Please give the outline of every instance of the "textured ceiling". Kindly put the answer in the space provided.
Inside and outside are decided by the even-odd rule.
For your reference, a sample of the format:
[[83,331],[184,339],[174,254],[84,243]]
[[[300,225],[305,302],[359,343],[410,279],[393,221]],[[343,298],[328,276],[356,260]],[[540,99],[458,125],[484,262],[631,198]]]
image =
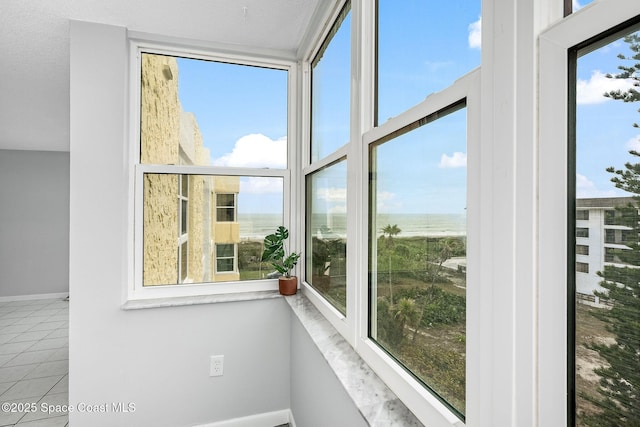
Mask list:
[[82,0],[0,0],[0,149],[13,149],[59,151],[69,151],[69,20],[81,20],[123,26],[131,30],[189,39],[261,49],[280,51],[289,56],[295,54],[317,9],[336,3],[328,0]]

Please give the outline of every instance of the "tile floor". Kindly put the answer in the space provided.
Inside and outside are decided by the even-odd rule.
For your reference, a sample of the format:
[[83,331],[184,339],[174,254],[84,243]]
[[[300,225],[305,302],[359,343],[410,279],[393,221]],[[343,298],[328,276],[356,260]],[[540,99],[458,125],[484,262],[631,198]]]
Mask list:
[[0,426],[41,427],[68,427],[68,415],[61,406],[68,404],[68,330],[69,302],[62,299],[41,299],[20,301],[0,302],[0,405]]

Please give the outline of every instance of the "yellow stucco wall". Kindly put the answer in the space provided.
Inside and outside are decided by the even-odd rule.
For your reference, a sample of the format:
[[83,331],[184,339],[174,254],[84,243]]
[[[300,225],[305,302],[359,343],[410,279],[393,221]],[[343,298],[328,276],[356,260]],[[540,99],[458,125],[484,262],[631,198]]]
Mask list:
[[[178,96],[178,67],[175,58],[158,55],[142,54],[141,106],[141,163],[173,165],[208,165],[210,160],[209,150],[205,148],[196,117],[190,113],[183,112]],[[143,285],[148,286],[178,283],[179,183],[177,175],[146,174],[144,180],[144,215],[143,268]],[[239,193],[239,177],[209,177],[197,175],[189,175],[188,212],[188,281],[195,282],[239,280],[239,274],[227,273],[215,276],[213,272],[215,267],[214,243],[239,243],[239,223],[215,223],[215,192]]]

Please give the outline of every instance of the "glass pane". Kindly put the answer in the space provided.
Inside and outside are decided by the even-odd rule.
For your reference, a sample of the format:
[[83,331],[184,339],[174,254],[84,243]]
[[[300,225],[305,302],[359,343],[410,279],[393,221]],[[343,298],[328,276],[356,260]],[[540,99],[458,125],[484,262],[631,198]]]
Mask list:
[[141,98],[141,163],[161,164],[204,165],[265,168],[287,168],[287,72],[282,70],[142,53]]
[[575,12],[587,5],[591,3],[594,0],[572,0],[572,8],[573,12]]
[[332,29],[312,64],[311,149],[311,161],[315,162],[333,152],[348,142],[350,137],[350,70],[351,56],[350,41],[351,23],[350,2],[347,2],[339,18]]
[[217,254],[218,258],[224,258],[233,257],[234,255],[234,246],[236,245],[230,244],[220,244],[216,246],[217,248]]
[[222,258],[220,259],[221,258],[217,259],[217,271],[220,272],[233,272],[233,265],[234,267],[233,259]]
[[235,220],[234,216],[235,209],[233,208],[217,208],[217,221],[220,222],[231,222]]
[[375,145],[371,148],[370,203],[371,216],[369,233],[370,251],[370,336],[461,416],[465,413],[466,290],[466,110],[459,105],[447,111],[440,112],[440,118]]
[[310,284],[344,315],[346,315],[346,243],[347,228],[346,224],[347,206],[347,164],[345,160],[316,172],[307,178],[307,202],[308,206],[307,231],[307,240],[306,281]]
[[441,90],[449,86],[458,78],[480,65],[481,19],[481,0],[446,2],[378,0],[377,91],[377,123],[381,124],[418,103],[430,94]]
[[[191,192],[188,204],[176,203],[179,191],[179,175],[146,173],[144,177],[143,286],[176,284],[180,276],[179,283],[194,283],[262,279],[272,272],[270,264],[261,262],[262,246],[265,236],[274,232],[277,227],[283,224],[283,179],[278,177],[214,176],[202,175],[190,175]],[[218,192],[235,195],[238,218],[231,221],[217,221],[216,196]],[[232,257],[230,270],[220,270],[220,264],[216,264],[216,245],[227,256]],[[179,248],[188,235],[188,252]],[[215,271],[232,271],[234,274],[226,273],[218,277]],[[182,222],[186,228],[182,231],[177,227]]]
[[188,214],[188,203],[185,199],[180,201],[181,205],[181,223],[180,234],[182,235],[187,233],[188,228],[187,224]]
[[637,126],[640,96],[637,91],[640,43],[639,32],[628,36],[595,44],[579,53],[576,71],[576,219],[576,235],[575,274],[569,279],[575,281],[575,355],[576,426],[629,426],[640,420],[640,314],[640,229],[638,209],[640,170],[640,133]]
[[232,194],[218,194],[217,197],[217,206],[222,207],[233,207],[235,204],[235,196]]

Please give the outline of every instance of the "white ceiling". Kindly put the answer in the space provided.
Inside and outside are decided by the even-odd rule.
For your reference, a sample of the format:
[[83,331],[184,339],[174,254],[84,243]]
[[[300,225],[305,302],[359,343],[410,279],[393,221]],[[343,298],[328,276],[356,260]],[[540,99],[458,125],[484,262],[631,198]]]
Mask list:
[[336,2],[325,0],[0,0],[0,149],[69,151],[69,20],[81,20],[123,26],[131,30],[209,42],[280,51],[289,56],[295,55],[316,13]]

